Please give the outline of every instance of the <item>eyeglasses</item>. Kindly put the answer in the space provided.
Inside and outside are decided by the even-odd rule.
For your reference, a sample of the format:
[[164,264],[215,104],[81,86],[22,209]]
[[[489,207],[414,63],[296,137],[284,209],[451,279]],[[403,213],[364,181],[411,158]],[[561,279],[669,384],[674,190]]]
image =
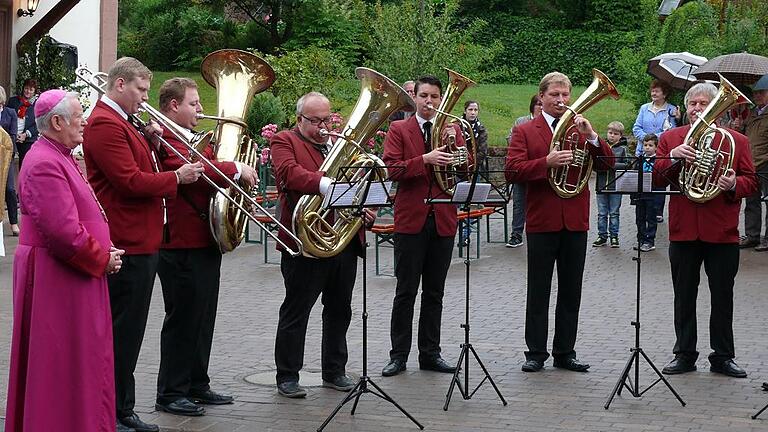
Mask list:
[[320,119],[316,118],[308,117],[303,114],[300,114],[300,116],[315,126],[319,126],[321,124],[325,123],[326,125],[330,124],[331,120],[330,116]]

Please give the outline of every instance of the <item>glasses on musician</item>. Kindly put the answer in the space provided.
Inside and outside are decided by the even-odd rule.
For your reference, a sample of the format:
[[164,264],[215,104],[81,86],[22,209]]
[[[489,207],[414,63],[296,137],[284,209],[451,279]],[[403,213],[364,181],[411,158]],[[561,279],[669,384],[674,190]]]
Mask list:
[[331,123],[331,117],[329,116],[321,119],[319,118],[312,117],[308,117],[301,113],[301,117],[308,121],[313,125],[315,126],[319,126],[321,124],[325,124],[327,125]]

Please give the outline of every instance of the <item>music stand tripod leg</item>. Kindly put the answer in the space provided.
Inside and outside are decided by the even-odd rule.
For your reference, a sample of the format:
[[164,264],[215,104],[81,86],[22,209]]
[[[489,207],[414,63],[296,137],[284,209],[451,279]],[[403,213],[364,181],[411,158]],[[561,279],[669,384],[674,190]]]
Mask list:
[[753,419],[757,419],[767,408],[768,410],[768,404],[767,404],[755,414],[752,416],[750,417]]
[[446,400],[443,409],[445,411],[447,411],[453,393],[454,387],[458,387],[460,393],[465,400],[466,398],[466,392],[462,386],[459,378],[459,374],[461,370],[461,365],[464,358],[466,354],[466,345],[462,343],[462,349],[459,356],[457,363],[456,369],[452,377],[451,384],[447,393]]
[[479,356],[471,344],[469,347],[478,364],[479,364],[485,375],[485,376],[491,384],[497,394],[502,402],[504,406],[507,406],[507,402],[501,393],[495,382],[491,376],[487,369],[483,363],[480,359]]
[[681,397],[675,390],[655,365],[645,353],[642,349],[640,352],[642,354],[646,361],[652,368],[658,376],[659,378],[668,388],[671,391],[681,404],[682,406],[686,406],[686,404]]

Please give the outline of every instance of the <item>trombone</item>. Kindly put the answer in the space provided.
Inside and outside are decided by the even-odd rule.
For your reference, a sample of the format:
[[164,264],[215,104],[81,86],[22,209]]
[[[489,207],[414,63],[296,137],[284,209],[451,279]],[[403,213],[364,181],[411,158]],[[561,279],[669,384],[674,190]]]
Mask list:
[[[292,256],[299,256],[302,252],[302,244],[300,239],[289,229],[280,223],[278,219],[261,206],[252,196],[226,175],[200,152],[209,144],[213,131],[196,133],[188,132],[176,124],[146,102],[141,102],[140,111],[146,112],[149,116],[166,129],[170,131],[180,142],[186,146],[195,157],[222,178],[232,188],[241,195],[248,204],[267,217],[280,231],[284,231],[295,243],[299,250],[295,251],[255,216],[255,212],[249,210],[235,199],[227,194],[225,189],[219,186],[203,172],[200,177],[222,195],[279,244]],[[81,67],[76,70],[76,76],[98,92],[100,96],[106,92],[107,74],[100,72],[94,73],[86,67]],[[194,163],[168,142],[159,133],[156,137],[167,149],[171,151],[185,163]],[[136,115],[129,115],[129,121],[142,131],[147,124]],[[197,118],[206,118],[222,122],[232,122],[243,123],[237,120],[199,114]]]

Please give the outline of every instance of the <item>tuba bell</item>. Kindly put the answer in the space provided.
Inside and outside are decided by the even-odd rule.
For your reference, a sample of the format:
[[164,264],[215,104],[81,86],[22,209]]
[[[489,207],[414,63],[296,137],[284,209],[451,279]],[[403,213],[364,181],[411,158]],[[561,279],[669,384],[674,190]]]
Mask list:
[[571,198],[577,196],[586,186],[591,174],[593,161],[586,147],[590,143],[584,142],[579,142],[579,133],[573,121],[574,116],[582,113],[609,95],[612,99],[618,99],[620,95],[612,81],[602,72],[597,69],[593,69],[593,80],[589,87],[584,91],[573,105],[566,106],[567,110],[560,119],[553,132],[553,136],[550,147],[550,151],[556,148],[563,150],[571,150],[573,154],[572,162],[568,165],[550,168],[548,172],[549,183],[558,196],[562,198]]
[[[413,100],[401,87],[385,76],[371,69],[361,67],[356,69],[356,76],[361,82],[361,93],[340,134],[328,134],[337,137],[328,155],[319,169],[329,178],[336,178],[350,167],[360,167],[362,172],[375,174],[380,179],[386,178],[386,170],[382,161],[377,157],[366,152],[362,146],[376,133],[378,129],[395,111],[402,110],[412,111],[416,109]],[[332,225],[325,219],[333,209],[325,209],[322,205],[323,198],[318,195],[304,195],[299,200],[293,214],[294,233],[301,239],[304,255],[319,258],[331,257],[341,253],[344,249],[357,234],[362,225],[361,219],[353,215],[347,210],[339,210]],[[353,178],[353,181],[378,180],[374,178]],[[379,169],[367,169],[373,166],[382,167]]]
[[[243,121],[254,95],[269,88],[275,80],[275,73],[268,63],[254,54],[244,51],[232,49],[225,49],[211,53],[205,57],[201,65],[201,73],[206,82],[216,89],[218,102],[216,119],[220,120],[217,125],[211,140],[217,161],[237,161],[250,166],[255,166],[258,157],[254,143],[248,135]],[[243,241],[248,216],[219,192],[214,195],[209,202],[210,226],[213,237],[222,253],[231,251]],[[240,194],[230,191],[230,196],[243,205],[245,198]]]
[[[716,197],[721,191],[717,184],[719,178],[733,168],[735,141],[733,136],[728,130],[715,126],[715,120],[735,105],[752,102],[724,77],[720,74],[720,88],[715,97],[692,125],[683,142],[693,147],[695,154],[695,161],[691,164],[686,163],[680,173],[679,181],[682,192],[691,200],[698,203],[704,203]],[[717,132],[720,136],[716,137]]]
[[[445,151],[453,154],[453,160],[447,167],[437,167],[432,170],[437,186],[446,193],[451,194],[458,179],[474,171],[476,158],[477,146],[474,140],[474,135],[470,133],[471,146],[456,147],[455,137],[450,137]],[[441,133],[447,120],[467,122],[460,117],[449,114],[465,90],[474,85],[474,81],[452,70],[446,68],[449,80],[438,109],[430,106],[437,113],[433,120],[430,144],[432,151],[445,145],[442,140]]]

